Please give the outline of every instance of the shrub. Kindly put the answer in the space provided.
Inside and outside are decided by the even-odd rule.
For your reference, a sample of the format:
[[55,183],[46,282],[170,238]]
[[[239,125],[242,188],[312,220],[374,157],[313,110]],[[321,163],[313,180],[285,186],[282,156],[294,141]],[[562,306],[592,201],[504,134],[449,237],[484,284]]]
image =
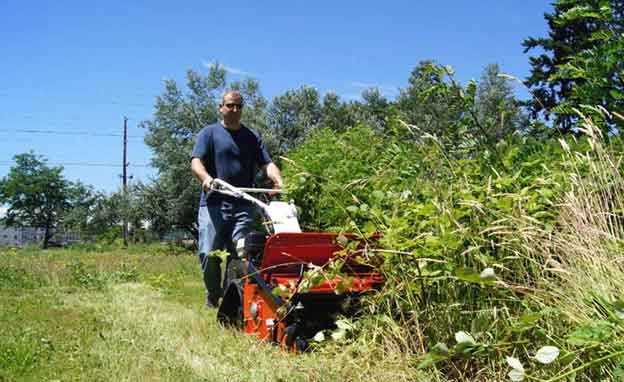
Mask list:
[[[498,379],[508,368],[499,355],[535,351],[553,342],[552,337],[565,339],[580,320],[570,304],[560,306],[556,286],[562,285],[562,279],[553,276],[553,260],[562,261],[577,243],[585,251],[608,248],[615,257],[622,247],[616,232],[621,233],[621,196],[614,173],[619,169],[620,161],[584,155],[588,150],[596,149],[598,140],[594,133],[579,139],[537,141],[530,137],[510,137],[496,145],[500,161],[492,162],[488,154],[449,155],[433,136],[415,134],[413,127],[395,123],[388,133],[383,134],[360,125],[341,134],[321,130],[312,135],[301,147],[289,154],[285,169],[289,194],[299,207],[302,226],[309,230],[353,231],[365,238],[378,231],[382,234],[377,252],[386,281],[384,288],[370,300],[365,309],[371,318],[360,325],[359,342],[377,342],[381,351],[399,351],[419,358],[415,364],[425,368],[435,365],[450,378]],[[621,263],[606,258],[592,267],[587,266],[593,255],[586,251],[577,273],[573,285],[581,289],[588,283],[609,289],[606,299],[600,300],[588,293],[565,289],[569,301],[586,296],[576,309],[584,311],[583,322],[618,316],[619,273],[613,273]],[[565,223],[570,211],[561,205],[570,195],[585,195],[586,199],[578,200],[569,208],[578,212],[595,211],[600,217],[601,234],[589,241],[574,230],[587,225],[586,217]],[[575,181],[593,177],[603,180],[598,189],[586,188],[581,194]],[[592,359],[619,351],[600,348]],[[591,175],[594,168],[609,165],[596,175]],[[581,275],[591,271],[597,276],[591,279]],[[535,370],[537,374],[554,372],[543,368]],[[612,314],[596,314],[597,307]],[[608,211],[596,207],[609,205]]]

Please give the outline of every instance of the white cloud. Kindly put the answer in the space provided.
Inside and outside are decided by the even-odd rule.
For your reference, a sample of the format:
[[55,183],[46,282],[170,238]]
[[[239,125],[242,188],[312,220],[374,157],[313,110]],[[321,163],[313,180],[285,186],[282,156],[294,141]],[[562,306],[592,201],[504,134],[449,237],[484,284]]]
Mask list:
[[249,76],[251,74],[250,73],[237,68],[231,67],[217,61],[207,61],[203,60],[202,63],[203,67],[209,68],[217,64],[218,64],[224,68],[227,72],[232,74],[239,75]]

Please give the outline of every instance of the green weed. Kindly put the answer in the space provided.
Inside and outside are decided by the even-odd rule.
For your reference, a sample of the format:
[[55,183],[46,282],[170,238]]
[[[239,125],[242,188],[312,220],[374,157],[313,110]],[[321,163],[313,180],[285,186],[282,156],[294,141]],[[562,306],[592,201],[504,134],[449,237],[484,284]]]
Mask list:
[[0,334],[0,381],[16,380],[14,378],[28,374],[40,364],[47,362],[51,359],[54,348],[51,342],[40,331],[27,327],[22,329],[15,328],[10,332]]
[[19,268],[12,266],[7,266],[5,267],[0,267],[0,288],[10,288],[33,289],[44,285],[44,281],[38,278],[24,269]]
[[87,265],[79,259],[74,259],[68,266],[72,283],[77,286],[95,289],[103,289],[106,285],[107,279],[105,275],[97,270],[94,266]]

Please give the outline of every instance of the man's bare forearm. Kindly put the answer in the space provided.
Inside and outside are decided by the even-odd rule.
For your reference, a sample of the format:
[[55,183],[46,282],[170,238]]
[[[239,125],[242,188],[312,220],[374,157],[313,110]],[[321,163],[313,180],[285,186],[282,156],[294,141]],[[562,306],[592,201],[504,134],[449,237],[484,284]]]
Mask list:
[[209,175],[200,159],[198,158],[192,158],[191,163],[191,170],[193,174],[200,182],[205,190],[207,190],[214,179]]

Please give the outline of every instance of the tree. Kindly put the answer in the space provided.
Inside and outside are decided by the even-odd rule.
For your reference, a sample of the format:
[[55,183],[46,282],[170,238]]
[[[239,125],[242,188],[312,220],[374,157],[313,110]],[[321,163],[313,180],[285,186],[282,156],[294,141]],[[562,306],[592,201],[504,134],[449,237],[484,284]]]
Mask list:
[[339,132],[343,132],[350,127],[355,125],[357,121],[352,105],[341,101],[339,96],[334,92],[327,92],[323,98],[321,109],[321,119],[320,124],[331,129],[332,131]]
[[488,146],[494,145],[504,138],[516,132],[522,132],[526,130],[528,125],[528,117],[522,109],[520,101],[515,98],[514,90],[509,82],[510,80],[499,76],[500,72],[500,67],[496,64],[490,64],[484,69],[479,82],[478,81],[475,103],[475,111],[476,123],[481,126],[481,140]]
[[[524,41],[525,53],[536,48],[543,50],[542,54],[530,58],[532,69],[526,83],[533,91],[536,98],[529,103],[534,118],[544,111],[547,119],[553,112],[555,126],[563,132],[572,131],[577,116],[574,108],[578,109],[599,106],[611,111],[622,112],[624,99],[624,3],[620,0],[557,0],[554,4],[554,11],[545,15],[550,31],[547,38],[529,38]],[[622,122],[608,117],[606,121],[608,126],[622,128]]]
[[354,102],[350,105],[358,121],[364,124],[372,127],[377,131],[381,132],[385,131],[387,127],[386,123],[388,118],[394,114],[394,109],[378,88],[372,87],[361,91],[362,102]]
[[154,152],[151,163],[159,172],[149,190],[156,190],[159,194],[156,207],[164,210],[158,215],[167,219],[159,218],[159,222],[171,224],[170,228],[178,228],[183,229],[197,236],[196,220],[200,187],[190,172],[190,156],[194,142],[194,137],[201,128],[218,120],[218,106],[223,92],[227,89],[239,89],[245,97],[246,106],[243,112],[242,122],[255,129],[261,130],[266,129],[266,124],[261,123],[264,118],[262,112],[266,102],[259,93],[259,87],[256,81],[248,80],[227,85],[225,68],[217,63],[210,66],[205,76],[190,69],[187,73],[186,85],[189,91],[183,91],[174,80],[166,80],[164,93],[156,99],[154,118],[142,122],[139,126],[147,130],[145,142]]
[[63,215],[71,206],[69,200],[71,184],[62,177],[62,167],[48,167],[45,159],[31,152],[14,156],[15,166],[11,167],[9,174],[0,181],[0,204],[8,205],[7,215],[2,221],[8,226],[44,228],[43,249],[47,248],[55,229],[61,221]]
[[318,126],[321,120],[321,109],[319,92],[315,88],[308,86],[303,86],[296,90],[290,90],[285,93],[274,98],[268,110],[268,123],[271,133],[277,141],[278,145],[277,150],[279,155],[284,154],[302,142],[314,128]]
[[373,87],[361,91],[362,101],[358,101],[342,102],[337,94],[330,92],[323,97],[320,125],[327,127],[336,132],[343,132],[352,127],[358,124],[363,124],[375,128],[375,130],[380,132],[386,130],[386,122],[387,118],[393,115],[393,105],[383,96],[378,88]]
[[463,90],[461,86],[452,80],[452,70],[448,67],[443,67],[433,61],[427,60],[419,63],[413,70],[408,81],[408,87],[400,90],[400,94],[397,101],[398,115],[403,121],[414,126],[423,134],[431,134],[454,144],[463,138],[461,122],[466,110],[466,105],[462,98]]
[[63,216],[62,223],[64,228],[79,232],[84,235],[94,236],[103,232],[106,226],[110,224],[108,219],[104,220],[95,218],[105,210],[104,205],[105,196],[102,192],[95,191],[91,185],[86,185],[79,181],[71,184],[68,190],[68,202],[70,207]]

